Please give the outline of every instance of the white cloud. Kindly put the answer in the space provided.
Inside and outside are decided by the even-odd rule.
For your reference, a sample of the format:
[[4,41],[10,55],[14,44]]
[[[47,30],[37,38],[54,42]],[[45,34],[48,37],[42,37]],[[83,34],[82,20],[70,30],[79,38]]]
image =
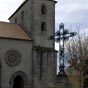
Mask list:
[[18,7],[24,0],[0,0],[0,21],[9,21],[7,20],[9,17]]
[[[57,0],[58,2],[56,5],[56,29],[58,29],[58,25],[62,22],[64,22],[66,26],[68,26],[80,23],[86,28],[88,27],[88,0]],[[3,21],[9,21],[7,20],[10,15],[15,11],[24,0],[0,0],[0,20]]]
[[88,34],[88,27],[83,29],[82,29],[80,33],[84,33],[85,35]]
[[56,43],[55,41],[55,50],[59,51],[59,43]]
[[88,14],[88,0],[58,0],[58,2],[56,6],[56,22],[61,23],[59,22],[64,22],[66,24],[71,25],[81,23],[85,26],[85,23],[87,27],[88,23],[88,16],[87,18]]

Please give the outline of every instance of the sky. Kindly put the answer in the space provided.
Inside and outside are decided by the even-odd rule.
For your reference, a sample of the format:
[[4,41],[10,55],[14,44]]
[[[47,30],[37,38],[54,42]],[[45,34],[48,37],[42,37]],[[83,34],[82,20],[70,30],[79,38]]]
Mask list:
[[[84,29],[87,33],[88,31],[88,0],[55,0],[59,3],[56,4],[55,13],[56,18],[55,19],[56,30],[58,30],[58,28],[59,24],[63,22],[65,24],[65,28],[71,30],[69,29],[74,30],[76,30],[78,25],[80,28],[81,26],[80,30]],[[19,6],[24,0],[0,0],[0,21],[8,21],[8,19],[11,15]]]
[[[55,26],[56,32],[59,28],[59,24],[62,23],[66,24],[65,25],[65,29],[68,29],[70,31],[75,31],[77,32],[79,28],[80,32],[84,32],[85,30],[85,33],[88,33],[88,0],[55,0],[59,3],[56,4],[55,11]],[[8,19],[11,15],[19,6],[24,0],[0,0],[0,21],[7,21],[8,23]]]
[[[56,32],[59,28],[59,24],[61,23],[64,23],[65,25],[65,29],[68,29],[70,31],[74,31],[78,33],[78,29],[81,35],[83,33],[88,34],[88,0],[57,0],[58,2],[56,5],[55,11],[56,15],[55,14],[56,18],[55,20],[56,24],[55,22],[56,28]],[[59,47],[57,43],[56,44],[56,50],[60,49],[57,47]]]
[[58,2],[56,5],[56,29],[58,29],[58,23],[59,25],[62,21],[65,25],[65,27],[66,29],[78,31],[78,27],[80,31],[80,32],[84,31],[88,33],[88,0],[57,0]]
[[11,15],[19,6],[24,0],[0,0],[0,21],[4,21],[8,22],[8,19]]

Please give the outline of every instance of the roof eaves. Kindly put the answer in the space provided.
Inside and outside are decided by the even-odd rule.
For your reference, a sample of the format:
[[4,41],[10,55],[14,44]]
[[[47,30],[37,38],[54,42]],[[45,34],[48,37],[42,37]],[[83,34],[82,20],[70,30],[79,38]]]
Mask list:
[[6,37],[0,37],[0,39],[8,39],[15,40],[26,41],[31,41],[33,40],[25,39],[16,38]]
[[25,0],[18,8],[8,19],[9,20],[15,15],[24,4],[26,4],[27,1],[29,1],[29,0]]

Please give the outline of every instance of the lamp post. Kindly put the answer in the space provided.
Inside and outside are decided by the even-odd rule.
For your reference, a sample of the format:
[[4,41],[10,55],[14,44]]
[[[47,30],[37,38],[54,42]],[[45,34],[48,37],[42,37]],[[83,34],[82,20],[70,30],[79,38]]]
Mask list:
[[59,31],[56,32],[54,36],[50,36],[50,40],[56,40],[54,41],[59,42],[59,70],[60,70],[58,75],[61,76],[65,76],[66,75],[64,70],[65,66],[64,61],[64,42],[66,41],[71,37],[75,36],[77,33],[75,32],[70,32],[66,29],[64,29],[64,24],[62,22],[59,26]]

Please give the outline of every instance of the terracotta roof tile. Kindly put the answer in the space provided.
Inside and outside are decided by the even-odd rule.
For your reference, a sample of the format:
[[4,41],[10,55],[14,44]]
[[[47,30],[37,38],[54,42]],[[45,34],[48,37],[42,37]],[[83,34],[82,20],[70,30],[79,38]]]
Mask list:
[[24,40],[32,40],[31,37],[27,35],[19,25],[10,23],[0,22],[0,37],[5,38],[19,39]]

